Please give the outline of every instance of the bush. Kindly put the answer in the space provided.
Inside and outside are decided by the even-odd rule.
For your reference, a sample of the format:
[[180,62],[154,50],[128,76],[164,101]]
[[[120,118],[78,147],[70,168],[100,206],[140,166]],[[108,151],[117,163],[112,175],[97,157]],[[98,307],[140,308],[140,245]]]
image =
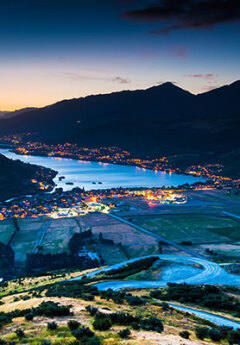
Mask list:
[[15,332],[18,338],[20,339],[25,337],[25,335],[24,331],[20,328],[15,331]]
[[0,345],[7,345],[7,343],[4,339],[0,339]]
[[142,322],[140,326],[141,328],[146,330],[149,331],[155,331],[159,333],[163,332],[164,328],[162,321],[156,317],[150,317],[150,318],[142,320]]
[[139,324],[137,322],[133,322],[131,325],[131,327],[135,330],[139,330],[140,328]]
[[89,338],[85,336],[82,338],[81,338],[80,342],[75,345],[100,345],[101,343],[100,339],[96,336],[94,334],[94,336]]
[[94,337],[95,334],[87,327],[86,327],[83,326],[78,329],[72,332],[73,335],[76,339],[81,340],[82,340],[83,337],[89,338]]
[[183,338],[185,339],[189,339],[190,335],[191,334],[187,331],[181,331],[180,333],[179,331],[179,335]]
[[216,341],[220,341],[223,337],[223,335],[219,329],[215,328],[211,328],[210,330],[209,328],[208,336],[209,336],[211,340]]
[[124,339],[129,338],[129,337],[131,333],[129,329],[127,328],[122,330],[118,333],[120,337]]
[[95,329],[101,331],[106,331],[110,329],[112,325],[111,319],[108,317],[107,316],[103,317],[98,317],[97,315],[99,314],[96,314],[96,316],[97,316],[95,319],[93,323],[94,330]]
[[78,321],[74,320],[69,320],[68,322],[68,326],[71,331],[77,330],[80,326],[80,323]]
[[96,316],[94,315],[98,312],[98,308],[96,307],[87,306],[86,309],[89,313],[91,316]]
[[47,324],[47,328],[50,330],[56,330],[57,328],[58,327],[56,322],[50,322]]
[[145,300],[144,300],[141,298],[137,296],[126,296],[126,300],[129,305],[131,306],[135,306],[142,305],[146,304]]
[[169,310],[169,305],[165,302],[164,301],[161,305],[163,311],[165,311]]
[[198,338],[202,340],[208,336],[208,331],[210,330],[206,327],[196,327],[195,332],[195,333],[197,337]]
[[52,344],[51,340],[43,340],[42,343],[42,345],[51,345]]
[[71,315],[71,314],[70,310],[71,306],[62,306],[57,303],[50,301],[46,302],[42,302],[39,307],[33,309],[35,313],[35,314],[43,316],[51,317],[52,316],[66,316]]
[[230,345],[237,344],[239,344],[240,340],[240,332],[238,331],[234,331],[232,330],[228,332],[228,334],[227,339]]
[[25,315],[25,319],[28,321],[32,321],[34,317],[34,314],[32,313],[28,313]]

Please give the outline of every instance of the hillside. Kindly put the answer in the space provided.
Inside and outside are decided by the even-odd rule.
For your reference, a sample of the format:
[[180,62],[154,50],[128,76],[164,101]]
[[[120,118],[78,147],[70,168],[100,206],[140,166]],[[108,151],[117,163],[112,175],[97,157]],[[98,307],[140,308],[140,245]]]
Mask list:
[[21,195],[29,194],[33,194],[44,190],[40,187],[44,185],[43,184],[51,190],[53,186],[52,179],[57,173],[49,169],[29,164],[27,164],[17,160],[18,161],[11,160],[0,154],[0,200],[4,200]]
[[13,118],[0,121],[0,134],[32,132],[35,139],[51,142],[64,142],[68,141],[77,143],[83,146],[119,146],[139,154],[170,154],[190,152],[212,152],[216,154],[228,152],[239,148],[240,110],[239,98],[240,94],[240,81],[196,96],[170,83],[167,83],[144,90],[116,92],[111,94],[91,96],[84,98],[66,100],[47,107],[32,111],[24,112]]
[[[23,277],[19,280],[14,280],[1,283],[1,303],[0,307],[1,319],[1,344],[62,345],[107,345],[124,344],[133,345],[137,344],[144,345],[198,345],[223,343],[237,344],[239,339],[239,332],[226,327],[217,326],[211,322],[169,306],[168,302],[177,301],[181,298],[181,306],[194,306],[199,309],[202,299],[206,303],[204,310],[214,313],[209,303],[219,304],[219,300],[214,302],[214,296],[238,305],[239,301],[239,289],[218,288],[213,286],[204,287],[183,285],[171,286],[167,288],[150,290],[112,291],[99,291],[92,286],[88,286],[78,281],[74,282],[65,282],[61,280],[76,276],[81,272],[59,271],[39,277],[35,276]],[[229,319],[238,321],[238,315],[231,316],[232,311],[221,310],[221,307],[215,306],[214,311]]]

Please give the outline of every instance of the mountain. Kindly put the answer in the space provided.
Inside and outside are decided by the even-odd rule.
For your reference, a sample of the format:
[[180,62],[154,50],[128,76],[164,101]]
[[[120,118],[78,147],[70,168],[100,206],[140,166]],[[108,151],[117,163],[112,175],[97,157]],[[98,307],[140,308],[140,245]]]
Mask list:
[[145,90],[127,91],[117,92],[109,94],[90,96],[83,98],[62,101],[44,108],[22,113],[10,119],[0,120],[0,134],[19,133],[29,132],[34,133],[34,139],[55,143],[68,141],[77,143],[83,146],[99,146],[110,145],[119,146],[142,155],[171,154],[189,152],[209,152],[222,153],[231,151],[240,148],[238,136],[240,125],[240,81],[199,95],[194,95],[168,82]]
[[36,110],[38,108],[28,107],[27,108],[23,108],[18,110],[12,111],[0,111],[0,119],[6,119],[14,117],[20,114],[25,113],[27,112]]

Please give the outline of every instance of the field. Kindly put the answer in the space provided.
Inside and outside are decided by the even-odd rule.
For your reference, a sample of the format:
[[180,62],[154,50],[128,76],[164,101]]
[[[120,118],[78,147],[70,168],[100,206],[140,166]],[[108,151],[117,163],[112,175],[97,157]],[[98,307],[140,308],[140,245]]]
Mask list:
[[4,221],[1,221],[0,224],[0,241],[5,244],[9,244],[8,243],[15,230],[15,228],[12,220],[8,220]]
[[194,244],[211,243],[218,243],[236,241],[240,241],[240,224],[234,220],[226,218],[211,215],[201,214],[163,214],[159,216],[143,216],[131,217],[131,221],[155,233],[178,243],[184,241],[190,241]]
[[47,219],[39,218],[35,219],[22,219],[18,221],[20,231],[17,231],[13,239],[12,243],[12,247],[15,253],[15,260],[18,262],[24,262],[28,253],[30,253],[35,250],[37,245],[38,241],[40,238],[45,226],[47,223]]
[[[54,254],[68,251],[68,244],[73,234],[92,229],[93,237],[96,241],[96,244],[91,245],[91,249],[96,250],[104,259],[106,264],[113,264],[134,257],[158,253],[158,241],[154,238],[138,231],[134,228],[117,220],[105,214],[94,213],[74,218],[51,219],[47,217],[31,218],[22,219],[18,220],[19,229],[13,238],[11,245],[15,253],[15,259],[18,266],[23,266],[26,259],[27,254],[35,252],[40,244],[42,248],[41,251],[44,254],[50,253]],[[15,230],[13,222],[10,220],[0,222],[0,241],[7,244]],[[98,242],[100,232],[105,240],[114,240],[114,245],[99,244]]]
[[115,246],[106,246],[99,247],[101,253],[105,259],[107,263],[113,263],[117,262],[122,261],[122,259],[137,257],[147,255],[154,254],[158,253],[158,241],[154,238],[150,236],[140,232],[134,228],[115,219],[105,214],[99,214],[90,214],[79,219],[82,226],[86,228],[89,227],[92,229],[93,234],[99,237],[99,234],[102,233],[104,239],[110,239],[114,241]]
[[[161,205],[131,197],[110,200],[118,206],[112,210],[118,216],[151,231],[154,234],[160,235],[177,243],[188,241],[192,243],[191,249],[215,260],[224,261],[240,261],[240,219],[236,218],[240,215],[240,195],[230,194],[223,190],[211,190],[209,191],[187,191],[188,202],[182,206],[170,205]],[[159,253],[158,239],[148,235],[121,221],[103,213],[90,213],[84,216],[73,218],[52,219],[47,217],[29,218],[17,220],[20,229],[13,238],[11,244],[15,254],[16,261],[20,266],[24,264],[27,254],[35,252],[38,246],[42,246],[42,254],[68,252],[68,243],[74,233],[91,229],[95,243],[89,248],[97,251],[104,259],[106,264],[113,264],[130,258]],[[16,229],[12,220],[0,221],[0,242],[7,244]],[[163,253],[176,253],[175,249],[170,246],[162,246]],[[99,242],[99,234],[102,233],[103,239],[114,241],[114,245]],[[213,251],[216,257],[212,257],[208,251]],[[223,212],[229,212],[237,217],[227,215]]]
[[75,232],[80,232],[80,229],[78,223],[75,218],[64,218],[66,219],[62,219],[52,220],[49,226],[48,227],[45,235],[42,242],[43,250],[42,252],[45,254],[48,253],[58,253],[63,252],[68,250],[68,243],[71,238]]

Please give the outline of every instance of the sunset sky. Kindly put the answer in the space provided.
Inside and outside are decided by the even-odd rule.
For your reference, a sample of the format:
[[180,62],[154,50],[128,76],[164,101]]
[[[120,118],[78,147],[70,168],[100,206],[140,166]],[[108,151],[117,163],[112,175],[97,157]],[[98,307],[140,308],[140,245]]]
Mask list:
[[200,93],[234,81],[240,78],[240,0],[234,0],[30,0],[0,0],[0,110],[11,110],[29,106],[43,106],[64,99],[128,89],[146,88],[167,81],[171,81],[193,93]]

